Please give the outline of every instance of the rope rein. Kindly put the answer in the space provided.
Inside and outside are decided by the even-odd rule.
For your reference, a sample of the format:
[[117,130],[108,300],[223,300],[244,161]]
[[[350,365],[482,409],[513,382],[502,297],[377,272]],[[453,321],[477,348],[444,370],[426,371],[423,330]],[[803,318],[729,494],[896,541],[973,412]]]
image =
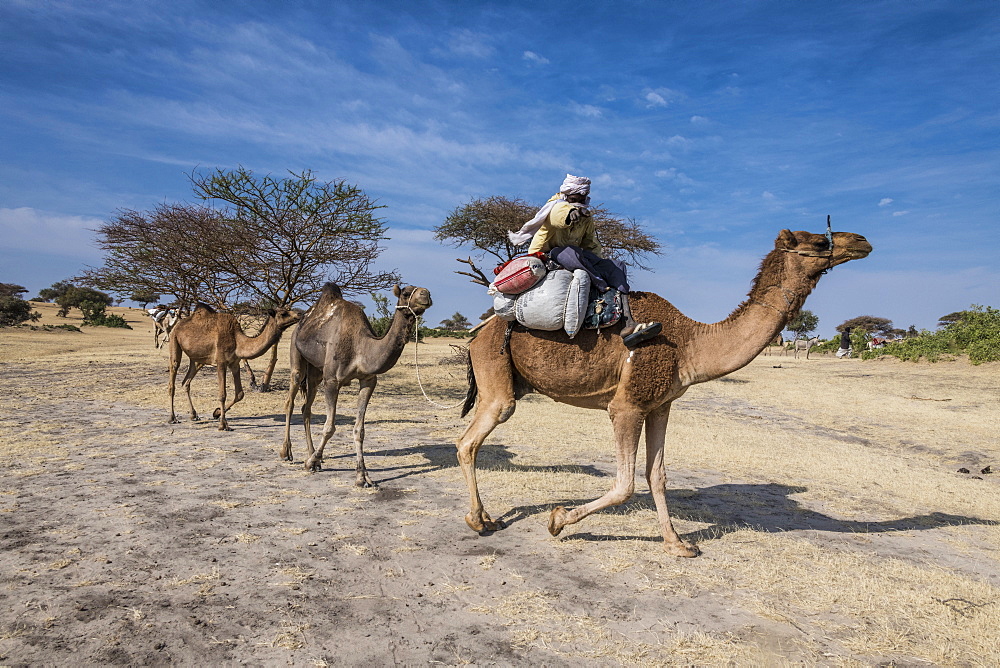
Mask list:
[[429,403],[439,408],[447,410],[453,409],[463,404],[465,400],[463,399],[451,406],[441,404],[431,399],[424,388],[421,377],[418,359],[419,337],[419,329],[421,318],[409,305],[409,297],[406,305],[397,305],[397,310],[407,310],[414,315],[415,320],[414,327],[414,358],[413,362],[418,385],[425,400]]

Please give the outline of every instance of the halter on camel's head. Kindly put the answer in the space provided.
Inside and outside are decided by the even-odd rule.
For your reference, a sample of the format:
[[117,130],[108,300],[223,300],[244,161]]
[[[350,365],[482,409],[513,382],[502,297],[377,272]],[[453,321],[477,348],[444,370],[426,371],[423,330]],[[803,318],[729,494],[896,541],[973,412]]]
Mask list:
[[822,251],[805,250],[792,248],[784,248],[783,251],[796,254],[807,257],[823,257],[828,258],[829,264],[821,273],[826,275],[833,267],[833,259],[834,249],[833,234],[831,224],[831,216],[827,215],[827,226],[825,234],[826,242],[826,250]]

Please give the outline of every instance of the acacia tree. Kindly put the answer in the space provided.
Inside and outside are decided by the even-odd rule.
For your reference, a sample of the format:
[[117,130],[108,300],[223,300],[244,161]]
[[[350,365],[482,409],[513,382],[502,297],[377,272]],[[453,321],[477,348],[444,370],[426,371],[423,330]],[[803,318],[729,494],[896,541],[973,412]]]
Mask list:
[[[381,252],[387,225],[374,213],[381,207],[359,188],[342,180],[320,182],[310,170],[287,177],[257,176],[250,170],[241,168],[189,174],[195,196],[207,204],[163,204],[149,212],[121,211],[97,230],[99,244],[107,253],[104,267],[89,270],[83,275],[90,283],[126,296],[141,289],[174,296],[181,308],[203,300],[224,308],[246,303],[259,308],[288,307],[308,301],[320,292],[325,281],[335,281],[347,295],[384,289],[400,281],[396,272],[376,271],[373,263]],[[277,358],[275,346],[260,388],[267,391]]]
[[883,336],[887,336],[893,331],[893,324],[891,320],[884,318],[868,315],[863,315],[847,320],[835,329],[839,332],[843,332],[846,328],[851,328],[856,331],[861,331],[870,335],[875,334],[879,334]]
[[472,325],[465,316],[458,312],[456,312],[452,317],[441,321],[440,326],[450,331],[459,331],[466,330]]
[[800,310],[786,325],[785,329],[795,333],[795,339],[807,338],[808,334],[816,330],[819,324],[819,318],[811,310]]
[[[514,247],[506,233],[517,230],[540,209],[520,199],[495,196],[484,199],[475,199],[457,208],[449,214],[443,223],[434,229],[436,240],[455,247],[472,247],[477,255],[476,261],[471,257],[456,260],[469,266],[471,270],[454,272],[466,276],[476,283],[487,287],[491,281],[476,263],[491,258],[498,264],[509,260],[523,252],[523,247]],[[644,263],[646,255],[660,255],[661,245],[654,238],[642,231],[634,219],[621,219],[600,206],[590,207],[598,236],[608,258],[620,260],[627,265],[648,269]]]

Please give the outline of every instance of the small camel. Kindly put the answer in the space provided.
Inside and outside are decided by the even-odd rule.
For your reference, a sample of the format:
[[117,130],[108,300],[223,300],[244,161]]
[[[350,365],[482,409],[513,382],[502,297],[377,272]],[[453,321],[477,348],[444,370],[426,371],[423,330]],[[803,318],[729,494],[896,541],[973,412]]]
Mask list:
[[793,343],[794,356],[797,360],[799,351],[804,350],[806,351],[806,359],[809,359],[809,355],[811,348],[819,344],[819,337],[817,336],[807,340],[800,339],[796,339]]
[[559,402],[583,408],[607,410],[613,426],[618,471],[613,488],[601,498],[570,510],[560,506],[551,511],[547,527],[553,536],[596,511],[625,502],[632,496],[638,441],[645,427],[646,477],[655,505],[666,552],[690,558],[699,554],[696,545],[680,539],[671,522],[665,495],[664,442],[671,404],[692,385],[722,377],[747,365],[781,332],[825,272],[838,264],[866,257],[873,248],[863,236],[844,232],[822,234],[781,230],[773,249],[764,259],[747,298],[726,320],[710,325],[688,319],[666,300],[652,293],[631,292],[632,307],[636,320],[662,322],[662,333],[629,351],[614,328],[581,331],[571,341],[564,332],[530,331],[514,326],[506,343],[507,323],[497,319],[486,324],[469,346],[469,388],[462,415],[476,406],[476,414],[457,443],[457,453],[468,487],[472,508],[465,518],[469,527],[478,532],[501,530],[503,523],[492,519],[481,504],[476,475],[476,456],[487,435],[514,414],[517,400],[535,390]]
[[772,342],[771,342],[763,349],[763,355],[766,356],[777,354],[775,350],[776,346],[784,354],[784,340],[781,334],[779,333]]
[[[398,300],[389,330],[381,338],[375,334],[363,310],[358,304],[345,300],[339,287],[332,283],[326,283],[317,301],[303,317],[291,340],[291,383],[285,406],[286,426],[280,458],[292,462],[290,427],[295,398],[302,384],[304,396],[301,411],[305,431],[307,448],[306,471],[322,471],[323,450],[336,430],[336,410],[340,389],[357,378],[360,386],[353,437],[356,453],[356,485],[360,487],[376,487],[368,475],[364,461],[365,414],[380,375],[392,368],[399,359],[417,317],[433,304],[428,289],[412,286],[401,288],[397,284],[393,291]],[[314,450],[311,429],[311,409],[317,390],[323,382],[327,408],[326,419],[319,448]]]
[[169,335],[173,328],[179,320],[179,312],[175,309],[156,308],[158,309],[148,309],[147,312],[153,321],[154,335],[154,346],[158,349],[167,342]]
[[[219,403],[212,417],[219,417],[219,430],[230,431],[225,412],[244,398],[239,366],[241,360],[258,358],[277,343],[285,329],[299,321],[301,314],[285,308],[271,309],[261,332],[256,337],[246,336],[234,314],[216,312],[211,306],[199,303],[192,315],[181,320],[174,328],[169,341],[170,361],[168,390],[170,398],[170,423],[179,423],[174,411],[175,382],[182,355],[186,354],[191,362],[182,381],[189,402],[191,419],[199,420],[191,396],[190,386],[194,377],[204,365],[217,366]],[[226,370],[232,374],[234,385],[234,398],[226,405]]]

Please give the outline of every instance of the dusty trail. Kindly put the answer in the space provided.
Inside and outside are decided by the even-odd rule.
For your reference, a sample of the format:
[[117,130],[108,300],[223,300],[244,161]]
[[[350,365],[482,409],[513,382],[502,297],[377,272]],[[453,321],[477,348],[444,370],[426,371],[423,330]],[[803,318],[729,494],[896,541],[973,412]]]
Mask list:
[[[996,455],[995,395],[982,394],[990,375],[975,369],[960,380],[947,368],[867,366],[883,394],[884,413],[822,407],[837,403],[815,393],[795,402],[802,386],[820,376],[834,394],[865,381],[826,360],[762,362],[678,401],[668,448],[668,497],[682,533],[700,543],[704,556],[686,561],[662,556],[651,501],[641,478],[633,501],[572,527],[558,540],[545,531],[547,512],[557,504],[576,505],[602,494],[615,474],[604,414],[569,412],[541,397],[523,401],[514,420],[498,429],[480,456],[485,503],[510,526],[497,534],[481,537],[466,528],[467,495],[452,445],[465,422],[421,400],[408,357],[382,381],[369,413],[366,459],[379,490],[356,489],[350,432],[354,392],[346,392],[323,472],[309,475],[301,467],[304,445],[298,420],[294,426],[294,465],[280,461],[283,392],[251,396],[230,413],[234,432],[220,433],[212,421],[166,425],[165,364],[142,329],[110,345],[66,351],[85,339],[43,340],[52,353],[33,361],[0,338],[0,505],[0,662],[6,665],[424,664],[574,665],[766,663],[776,661],[873,665],[886,661],[978,665],[1000,658],[991,638],[1000,617],[1000,479],[956,475],[954,464]],[[446,405],[461,397],[461,367],[427,366],[425,381]],[[214,382],[196,383],[198,410],[209,415]],[[453,352],[436,341],[420,352],[430,363]],[[917,402],[915,389],[948,402]]]

